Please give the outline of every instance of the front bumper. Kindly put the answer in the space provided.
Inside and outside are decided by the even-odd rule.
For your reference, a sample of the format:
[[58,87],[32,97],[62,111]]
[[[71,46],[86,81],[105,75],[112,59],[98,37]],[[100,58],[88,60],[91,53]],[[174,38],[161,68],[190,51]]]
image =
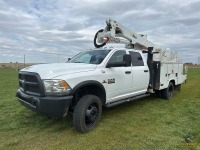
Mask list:
[[18,90],[16,95],[20,103],[27,108],[28,108],[32,110],[40,113],[46,116],[54,118],[60,118],[64,117],[67,113],[69,107],[71,103],[73,96],[47,96],[43,97],[28,95],[24,93],[19,90]]

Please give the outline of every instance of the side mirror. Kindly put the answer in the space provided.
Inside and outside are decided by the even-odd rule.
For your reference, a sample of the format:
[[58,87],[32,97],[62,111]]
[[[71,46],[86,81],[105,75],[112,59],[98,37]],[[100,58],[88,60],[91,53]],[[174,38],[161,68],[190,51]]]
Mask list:
[[125,54],[123,57],[123,62],[124,62],[126,67],[129,66],[131,66],[131,55],[129,54]]

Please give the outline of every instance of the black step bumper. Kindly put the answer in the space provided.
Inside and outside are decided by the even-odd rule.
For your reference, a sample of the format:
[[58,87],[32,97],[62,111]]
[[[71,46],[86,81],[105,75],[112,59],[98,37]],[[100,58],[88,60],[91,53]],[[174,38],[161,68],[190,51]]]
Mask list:
[[20,103],[27,108],[28,108],[32,110],[40,113],[46,116],[54,118],[60,118],[64,117],[67,113],[69,107],[71,103],[73,96],[56,96],[58,97],[52,96],[47,96],[43,97],[33,96],[25,94],[19,90],[18,90],[16,95]]

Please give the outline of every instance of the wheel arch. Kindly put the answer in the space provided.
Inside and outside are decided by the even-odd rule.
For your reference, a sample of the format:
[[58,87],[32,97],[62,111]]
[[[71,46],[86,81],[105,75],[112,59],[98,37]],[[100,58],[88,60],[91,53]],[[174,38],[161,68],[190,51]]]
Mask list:
[[[171,79],[169,82],[169,83],[172,82],[175,87],[176,83],[174,79]],[[169,85],[169,84],[168,83],[168,85]]]
[[72,89],[71,94],[73,95],[77,93],[82,89],[88,90],[89,93],[87,94],[92,94],[100,98],[100,99],[102,103],[102,105],[104,105],[106,101],[106,91],[104,87],[100,82],[93,80],[87,80],[89,81],[84,81],[78,84]]

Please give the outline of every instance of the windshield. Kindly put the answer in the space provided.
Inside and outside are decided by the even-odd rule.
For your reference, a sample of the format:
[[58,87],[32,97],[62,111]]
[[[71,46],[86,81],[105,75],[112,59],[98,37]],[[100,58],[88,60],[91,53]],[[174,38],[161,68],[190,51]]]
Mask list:
[[110,51],[111,50],[91,50],[93,51],[89,51],[83,52],[74,57],[69,61],[67,62],[70,63],[80,63],[95,64],[100,64],[104,59]]

